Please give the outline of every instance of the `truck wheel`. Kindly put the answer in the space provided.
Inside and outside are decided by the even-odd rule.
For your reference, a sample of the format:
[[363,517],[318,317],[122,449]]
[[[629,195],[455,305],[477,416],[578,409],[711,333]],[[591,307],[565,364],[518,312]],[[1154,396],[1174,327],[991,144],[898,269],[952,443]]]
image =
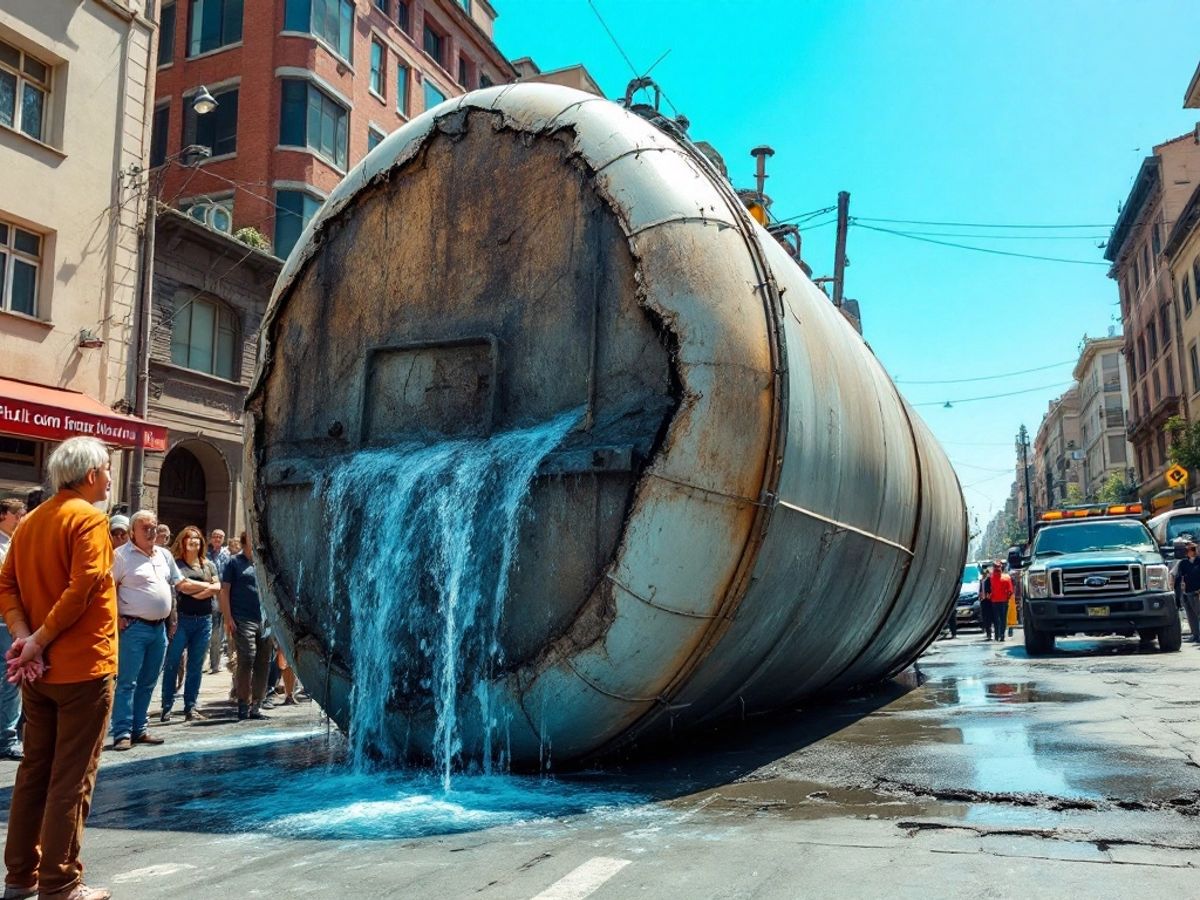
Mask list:
[[1169,624],[1158,630],[1158,640],[1160,652],[1176,652],[1181,649],[1182,639],[1182,629],[1177,610],[1171,610],[1171,618]]
[[1055,645],[1055,638],[1053,634],[1036,629],[1032,624],[1030,617],[1026,614],[1023,629],[1025,648],[1029,656],[1041,655],[1053,652]]

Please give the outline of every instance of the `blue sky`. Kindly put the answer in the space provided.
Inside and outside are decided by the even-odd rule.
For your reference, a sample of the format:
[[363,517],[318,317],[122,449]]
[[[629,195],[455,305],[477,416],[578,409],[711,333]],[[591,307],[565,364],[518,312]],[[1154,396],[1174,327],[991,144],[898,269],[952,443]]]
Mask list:
[[[1099,2],[719,2],[715,0],[592,0],[640,73],[670,50],[653,72],[678,110],[690,117],[692,137],[709,141],[723,153],[738,186],[753,186],[753,145],[773,145],[768,186],[778,218],[834,205],[838,189],[850,190],[853,216],[957,223],[1083,225],[1079,229],[1050,230],[870,224],[997,250],[1102,262],[1102,242],[1139,166],[1154,144],[1192,130],[1200,111],[1182,109],[1183,94],[1200,58],[1200,2]],[[847,295],[861,300],[866,338],[914,404],[946,447],[981,528],[1004,501],[1012,477],[1014,435],[1022,421],[1034,432],[1049,401],[1069,383],[1080,339],[1120,325],[1116,289],[1103,266],[1023,259],[944,247],[855,227],[849,232]],[[497,0],[497,42],[509,57],[531,55],[544,70],[582,61],[610,97],[621,96],[632,73],[586,0]],[[805,231],[805,256],[819,275],[832,269],[833,226]],[[1057,364],[1046,371],[977,383],[933,385],[910,384],[985,376]],[[942,406],[944,401],[1032,389],[1040,389],[999,400]]]

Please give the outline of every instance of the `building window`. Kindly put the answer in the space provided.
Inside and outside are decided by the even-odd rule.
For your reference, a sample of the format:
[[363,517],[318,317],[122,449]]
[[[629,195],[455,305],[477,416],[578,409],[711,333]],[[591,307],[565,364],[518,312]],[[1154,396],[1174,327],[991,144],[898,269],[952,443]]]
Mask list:
[[237,128],[239,89],[235,87],[212,94],[219,104],[213,111],[205,115],[199,115],[192,109],[189,97],[184,106],[185,114],[183,146],[195,144],[208,147],[213,158],[235,153],[237,148]]
[[1151,233],[1152,256],[1156,258],[1161,252],[1160,228],[1157,222],[1150,225]]
[[1152,275],[1152,256],[1151,258],[1149,243],[1142,244],[1142,255],[1144,279],[1148,284]]
[[278,190],[276,194],[275,230],[274,253],[281,258],[286,258],[295,246],[307,224],[322,205],[322,201],[302,191]]
[[374,4],[376,8],[383,12],[385,16],[388,14],[388,0],[374,0]]
[[470,89],[470,77],[472,67],[467,57],[460,55],[458,65],[458,80],[460,85],[466,89]]
[[1147,362],[1146,345],[1144,337],[1138,339],[1137,347],[1138,367],[1144,377],[1147,370]]
[[320,39],[347,61],[351,60],[354,13],[353,0],[286,0],[285,9],[284,30],[312,34]]
[[382,141],[385,135],[373,126],[368,128],[367,148],[368,152],[374,149]]
[[1124,436],[1120,435],[1108,436],[1107,442],[1108,458],[1110,464],[1124,464],[1126,461],[1126,442]]
[[1168,458],[1166,443],[1166,436],[1164,431],[1160,430],[1157,435],[1157,445],[1159,465],[1166,465]]
[[1148,356],[1150,360],[1156,359],[1158,355],[1157,326],[1152,320],[1147,326],[1146,333]]
[[1133,281],[1133,291],[1135,299],[1140,290],[1142,274],[1141,269],[1141,259],[1140,255],[1135,255],[1131,265]]
[[370,71],[370,89],[376,94],[383,98],[385,91],[385,51],[383,45],[373,38],[371,44]]
[[234,381],[234,363],[236,340],[236,325],[232,312],[222,305],[198,298],[191,298],[184,301],[174,312],[171,322],[171,359],[174,364]]
[[157,66],[163,66],[173,62],[175,44],[176,5],[172,2],[163,6],[161,10],[159,28],[159,40],[157,60]]
[[43,140],[46,108],[50,89],[51,68],[12,46],[0,40],[0,124],[16,129],[37,140]]
[[426,111],[431,109],[446,100],[446,96],[436,87],[432,83],[427,77],[423,80],[424,92],[424,103]]
[[170,116],[170,107],[168,103],[155,109],[153,114],[149,162],[151,167],[157,167],[163,165],[166,158]]
[[1194,287],[1196,303],[1200,303],[1200,255],[1194,259],[1192,266],[1192,282]]
[[1200,359],[1198,356],[1197,346],[1194,342],[1189,349],[1189,357],[1192,379],[1192,393],[1200,392]]
[[485,74],[480,74],[479,84],[480,88],[487,88],[493,86],[494,82],[489,76]]
[[1169,308],[1167,305],[1160,308],[1160,321],[1162,345],[1164,349],[1170,345],[1172,332],[1170,325]]
[[433,60],[444,67],[444,61],[443,56],[445,41],[444,37],[426,22],[424,27],[423,42],[423,49]]
[[41,263],[42,239],[40,235],[14,225],[0,221],[0,309],[36,317],[38,313],[38,276]]
[[1182,275],[1181,284],[1181,298],[1185,317],[1190,315],[1192,311],[1192,293],[1188,274],[1185,270]]
[[400,113],[407,117],[410,113],[409,90],[409,70],[407,66],[397,64],[397,108]]
[[1162,399],[1161,381],[1158,368],[1155,368],[1151,374],[1151,378],[1153,393],[1154,403],[1158,404]]
[[194,56],[242,41],[243,0],[191,0],[189,24],[189,35],[188,56]]
[[187,203],[181,205],[181,209],[194,219],[212,229],[225,233],[233,233],[233,219],[234,199],[232,195],[227,195],[222,197],[207,197]]
[[280,144],[287,146],[308,147],[335,166],[343,170],[347,169],[348,146],[348,110],[315,86],[304,80],[284,79],[282,83],[282,97],[280,135]]
[[401,29],[407,33],[411,33],[409,3],[405,0],[397,0],[396,17],[396,22]]

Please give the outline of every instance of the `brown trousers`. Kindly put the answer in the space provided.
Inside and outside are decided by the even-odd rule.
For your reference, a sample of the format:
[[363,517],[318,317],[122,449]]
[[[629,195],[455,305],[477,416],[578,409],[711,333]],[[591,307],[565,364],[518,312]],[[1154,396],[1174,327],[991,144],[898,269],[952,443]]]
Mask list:
[[24,754],[11,796],[5,859],[8,885],[20,887],[39,885],[43,894],[69,890],[81,880],[83,870],[80,854],[85,822],[90,809],[99,761],[112,707],[115,679],[111,676],[90,681],[67,684],[36,683],[23,685],[22,697],[25,719]]

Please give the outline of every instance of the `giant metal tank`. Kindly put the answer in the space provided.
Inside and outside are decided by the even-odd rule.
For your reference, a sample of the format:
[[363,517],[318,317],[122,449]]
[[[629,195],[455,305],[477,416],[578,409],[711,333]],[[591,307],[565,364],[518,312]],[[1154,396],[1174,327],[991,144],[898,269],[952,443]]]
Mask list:
[[[313,483],[330,460],[360,447],[486,435],[582,406],[586,415],[533,482],[500,628],[504,664],[491,680],[513,764],[532,765],[551,747],[556,764],[593,756],[643,736],[759,711],[887,677],[911,662],[933,639],[956,597],[967,538],[964,502],[950,463],[859,336],[773,239],[751,220],[729,185],[697,151],[612,102],[557,86],[518,85],[486,89],[443,103],[391,135],[348,175],[309,225],[281,274],[262,329],[260,367],[248,405],[252,519],[264,593],[302,680],[338,723],[346,726],[355,662],[341,595],[326,576],[340,558],[326,546],[321,524],[339,511],[314,509]],[[392,697],[392,726],[414,756],[429,751],[430,709],[410,687]],[[467,749],[478,741],[479,721],[462,722]]]

